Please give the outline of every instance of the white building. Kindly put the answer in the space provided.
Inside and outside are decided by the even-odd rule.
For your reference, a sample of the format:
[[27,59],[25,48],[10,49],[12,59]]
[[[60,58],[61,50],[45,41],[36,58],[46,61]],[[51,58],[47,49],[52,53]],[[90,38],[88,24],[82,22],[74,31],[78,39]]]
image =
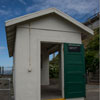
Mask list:
[[[84,52],[81,39],[81,34],[87,33],[88,34],[93,34],[93,31],[87,27],[82,24],[78,22],[74,19],[60,11],[54,8],[51,8],[23,16],[13,19],[6,21],[6,27],[7,41],[9,54],[10,58],[12,55],[14,59],[14,86],[15,100],[31,100],[52,99],[52,96],[54,100],[60,98],[70,100],[84,100],[85,96],[85,76],[84,78],[85,71],[84,56]],[[54,53],[52,52],[58,51],[60,52],[59,71],[59,81],[58,83],[59,85],[55,93],[54,89],[53,91],[49,91],[50,87],[49,72],[49,54]],[[45,88],[44,87],[42,91],[42,86],[44,86]],[[47,85],[47,90],[45,90],[45,89]],[[60,91],[60,93],[56,93],[58,91]],[[50,94],[48,93],[51,92]]]

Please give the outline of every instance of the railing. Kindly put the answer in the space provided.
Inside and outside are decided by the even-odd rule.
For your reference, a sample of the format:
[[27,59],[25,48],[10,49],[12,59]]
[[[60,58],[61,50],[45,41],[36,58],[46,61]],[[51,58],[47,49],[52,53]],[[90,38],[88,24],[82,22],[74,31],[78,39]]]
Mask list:
[[0,78],[0,100],[11,100],[11,78]]
[[85,18],[83,24],[87,22],[97,16],[98,18],[100,16],[100,12],[93,14],[91,16],[87,16],[86,18],[86,15],[81,18],[81,19],[84,18]]
[[89,17],[87,20],[91,19],[97,16],[99,17],[100,13],[100,12],[97,13]]
[[12,67],[0,67],[0,75],[12,75]]

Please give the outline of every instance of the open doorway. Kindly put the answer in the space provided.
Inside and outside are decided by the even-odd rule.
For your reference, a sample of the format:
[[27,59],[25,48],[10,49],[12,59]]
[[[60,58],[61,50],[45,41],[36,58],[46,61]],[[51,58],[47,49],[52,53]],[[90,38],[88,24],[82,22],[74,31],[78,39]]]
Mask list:
[[61,44],[55,43],[46,43],[42,42],[41,45],[41,98],[42,100],[47,99],[53,99],[62,98],[62,74],[61,59]]

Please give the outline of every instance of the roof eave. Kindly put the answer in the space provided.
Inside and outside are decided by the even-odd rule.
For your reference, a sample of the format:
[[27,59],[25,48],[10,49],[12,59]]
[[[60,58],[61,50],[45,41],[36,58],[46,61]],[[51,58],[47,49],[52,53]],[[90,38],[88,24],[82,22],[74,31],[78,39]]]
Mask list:
[[79,22],[74,19],[68,15],[67,15],[64,13],[60,11],[55,8],[48,8],[50,9],[43,10],[33,13],[29,14],[19,17],[9,20],[4,23],[6,23],[6,27],[20,23],[28,20],[33,19],[37,17],[38,17],[52,13],[55,13],[62,17],[70,22],[74,24],[80,28],[88,33],[93,35],[93,30],[92,30],[86,26]]

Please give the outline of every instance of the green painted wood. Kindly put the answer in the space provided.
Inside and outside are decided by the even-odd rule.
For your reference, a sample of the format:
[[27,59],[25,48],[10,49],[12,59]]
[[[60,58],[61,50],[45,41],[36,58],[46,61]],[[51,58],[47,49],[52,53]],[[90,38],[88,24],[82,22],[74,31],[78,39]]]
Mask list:
[[[72,98],[85,97],[85,93],[86,95],[85,90],[86,90],[85,87],[86,82],[85,79],[85,65],[84,52],[84,48],[83,44],[72,44],[64,43],[64,94],[66,99],[68,98]],[[78,46],[80,47],[80,51],[77,52],[73,51],[69,51],[69,49],[67,49],[71,46],[76,46],[74,47]]]

